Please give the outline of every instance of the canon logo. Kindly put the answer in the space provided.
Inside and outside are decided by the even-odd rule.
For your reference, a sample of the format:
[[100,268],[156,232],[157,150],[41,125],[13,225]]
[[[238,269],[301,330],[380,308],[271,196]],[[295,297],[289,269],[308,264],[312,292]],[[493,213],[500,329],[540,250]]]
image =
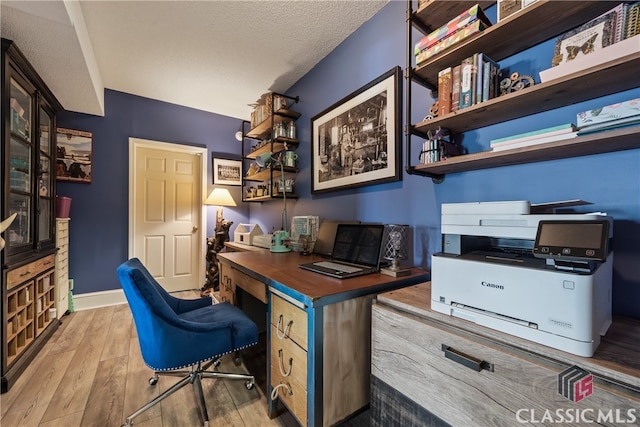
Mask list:
[[482,286],[491,288],[503,290],[504,288],[504,286],[502,285],[498,285],[493,283],[482,281],[481,284]]

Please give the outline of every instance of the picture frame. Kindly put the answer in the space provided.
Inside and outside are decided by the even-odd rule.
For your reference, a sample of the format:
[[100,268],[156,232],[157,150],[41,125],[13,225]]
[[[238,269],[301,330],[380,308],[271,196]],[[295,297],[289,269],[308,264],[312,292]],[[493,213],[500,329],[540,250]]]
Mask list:
[[214,185],[219,185],[242,186],[242,162],[238,160],[225,159],[213,157],[212,160],[213,171],[212,173]]
[[613,44],[615,35],[616,16],[615,12],[610,12],[586,23],[559,36],[556,40],[552,62],[552,66],[557,66],[571,61],[577,58],[594,52]]
[[396,66],[372,81],[311,118],[311,193],[319,193],[377,184],[401,180],[402,149],[401,140],[401,68]]
[[56,128],[56,180],[62,182],[92,183],[92,155],[93,138],[92,133],[84,131],[64,128]]

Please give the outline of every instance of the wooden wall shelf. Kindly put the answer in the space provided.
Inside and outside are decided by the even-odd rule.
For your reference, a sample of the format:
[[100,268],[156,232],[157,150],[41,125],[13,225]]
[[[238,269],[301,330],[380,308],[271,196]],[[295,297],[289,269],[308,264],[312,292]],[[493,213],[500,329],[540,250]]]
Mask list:
[[435,163],[414,166],[416,172],[436,176],[451,173],[505,166],[565,158],[640,148],[640,126],[632,126],[608,131],[589,134],[571,139],[531,146],[495,152],[488,151],[454,157]]

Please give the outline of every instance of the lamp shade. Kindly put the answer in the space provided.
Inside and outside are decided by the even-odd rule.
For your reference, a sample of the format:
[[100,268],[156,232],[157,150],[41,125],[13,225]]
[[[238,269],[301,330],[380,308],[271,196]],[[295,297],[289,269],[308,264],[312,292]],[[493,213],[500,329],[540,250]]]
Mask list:
[[267,166],[274,161],[276,160],[272,158],[272,154],[271,152],[267,152],[260,155],[255,158],[256,164],[260,167],[262,168]]
[[207,198],[204,204],[206,205],[227,206],[234,207],[238,205],[235,202],[228,189],[222,188],[215,188],[210,194]]

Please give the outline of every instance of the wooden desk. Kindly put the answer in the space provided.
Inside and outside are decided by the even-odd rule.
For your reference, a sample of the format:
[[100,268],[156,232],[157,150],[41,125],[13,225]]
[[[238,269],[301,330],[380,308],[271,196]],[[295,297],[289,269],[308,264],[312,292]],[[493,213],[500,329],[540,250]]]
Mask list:
[[226,253],[218,254],[221,265],[220,293],[230,301],[236,303],[235,291],[238,287],[267,304],[269,326],[267,330],[267,350],[268,408],[271,416],[275,416],[277,402],[270,398],[275,387],[278,397],[303,426],[330,426],[342,421],[369,404],[370,393],[371,331],[371,304],[376,294],[423,282],[430,277],[424,269],[411,269],[411,275],[397,278],[380,274],[375,274],[342,280],[325,276],[299,268],[299,264],[323,259],[315,256],[302,256],[295,252],[282,254],[263,251]]
[[[638,425],[640,421],[640,355],[638,347],[640,340],[640,321],[621,317],[614,317],[613,322],[593,357],[581,357],[431,310],[431,284],[429,282],[379,295],[372,310],[372,397],[371,408],[374,427],[385,427],[389,425],[413,425],[417,419],[421,425],[487,425],[495,426],[536,425]],[[559,374],[575,364],[593,375],[592,394],[573,402],[558,392]],[[479,371],[470,368],[462,361],[485,362]],[[574,424],[567,418],[579,414],[581,418]],[[561,415],[567,416],[563,421],[559,420]],[[602,421],[595,421],[602,414]],[[606,417],[613,412],[614,418]]]
[[245,244],[236,242],[225,242],[225,248],[227,252],[257,252],[269,250],[264,248]]

